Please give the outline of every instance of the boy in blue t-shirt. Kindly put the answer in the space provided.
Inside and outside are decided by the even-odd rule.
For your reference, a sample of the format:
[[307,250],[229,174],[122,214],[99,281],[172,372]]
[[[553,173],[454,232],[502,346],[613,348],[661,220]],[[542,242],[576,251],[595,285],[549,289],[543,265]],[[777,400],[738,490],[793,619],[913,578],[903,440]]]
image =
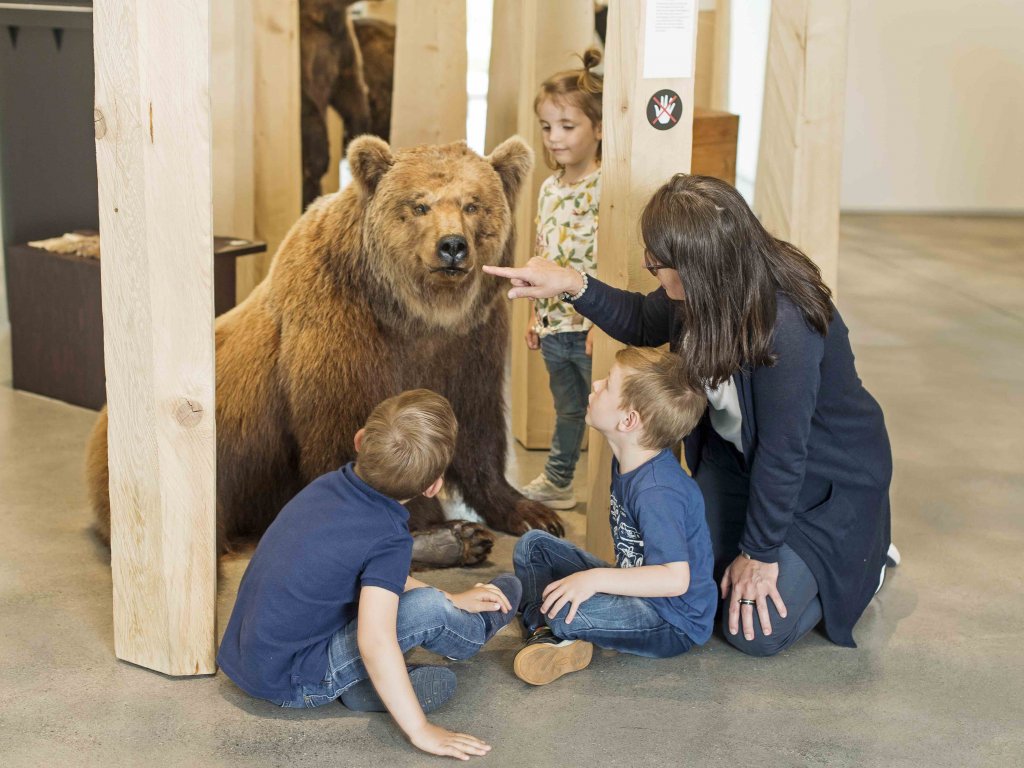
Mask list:
[[431,725],[423,714],[437,708],[455,692],[455,674],[444,666],[406,666],[403,654],[418,645],[447,658],[468,659],[513,618],[522,593],[519,581],[511,573],[453,596],[409,577],[413,544],[403,499],[436,495],[455,448],[457,422],[446,398],[427,390],[412,390],[378,404],[355,438],[357,461],[319,477],[291,500],[264,534],[243,577],[217,659],[224,672],[245,692],[287,707],[315,707],[337,700],[358,711],[389,711],[415,747],[430,753],[461,758],[488,753],[490,747],[476,738]]
[[530,531],[519,540],[514,553],[515,570],[523,585],[522,618],[530,637],[513,661],[515,674],[529,684],[542,685],[589,665],[594,645],[638,655],[661,658],[677,655],[709,639],[717,606],[717,591],[712,575],[713,557],[701,491],[669,450],[696,426],[706,407],[705,395],[688,387],[677,355],[646,348],[621,349],[607,379],[594,382],[586,422],[603,434],[613,451],[610,520],[616,562],[615,568],[567,542],[540,531]]

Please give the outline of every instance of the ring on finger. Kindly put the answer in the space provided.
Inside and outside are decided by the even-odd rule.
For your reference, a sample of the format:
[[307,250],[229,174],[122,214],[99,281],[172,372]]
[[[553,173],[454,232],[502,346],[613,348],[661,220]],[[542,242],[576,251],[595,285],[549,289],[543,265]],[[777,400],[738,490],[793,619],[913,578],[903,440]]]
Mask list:
[[756,605],[756,600],[747,598],[740,598],[737,602],[741,605],[752,605],[750,606]]

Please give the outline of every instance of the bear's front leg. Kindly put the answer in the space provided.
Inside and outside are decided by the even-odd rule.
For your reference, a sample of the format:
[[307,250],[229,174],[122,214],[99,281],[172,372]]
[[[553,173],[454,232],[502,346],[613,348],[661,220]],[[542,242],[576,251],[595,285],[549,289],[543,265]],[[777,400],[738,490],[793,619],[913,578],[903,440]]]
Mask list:
[[464,502],[483,517],[489,527],[517,536],[534,529],[545,530],[561,538],[565,530],[562,522],[555,512],[540,502],[529,500],[509,484],[504,475],[507,446],[504,406],[491,402],[487,413],[477,413],[474,418],[457,411],[460,427],[456,451],[448,476],[452,483],[460,489]]
[[492,529],[518,535],[534,529],[545,530],[557,536],[564,536],[564,526],[556,513],[541,503],[527,499],[507,482],[504,476],[507,451],[507,428],[503,389],[505,352],[508,340],[507,316],[503,305],[495,308],[491,319],[480,326],[473,341],[449,349],[450,370],[458,374],[448,380],[444,393],[452,404],[459,422],[459,431],[455,454],[447,478],[461,491],[464,501],[480,515]]

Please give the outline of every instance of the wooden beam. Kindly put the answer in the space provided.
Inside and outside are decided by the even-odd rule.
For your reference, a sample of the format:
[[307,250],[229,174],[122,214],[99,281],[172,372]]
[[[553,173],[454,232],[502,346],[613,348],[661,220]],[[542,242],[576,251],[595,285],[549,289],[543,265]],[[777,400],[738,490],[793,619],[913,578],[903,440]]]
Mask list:
[[173,676],[214,672],[216,572],[214,368],[210,79],[210,25],[208,0],[181,0],[173,5],[142,0],[95,0],[94,11],[96,81],[98,190],[103,249],[102,292],[107,385],[115,654],[120,658]]
[[298,0],[252,0],[254,69],[254,235],[267,243],[267,253],[239,259],[238,294],[240,301],[266,276],[274,254],[289,229],[302,213],[299,23]]
[[[598,277],[608,284],[646,293],[658,285],[642,268],[642,245],[639,238],[638,223],[641,210],[653,192],[677,172],[689,172],[691,162],[694,85],[693,73],[696,48],[697,0],[689,0],[681,9],[673,2],[674,9],[689,12],[691,24],[667,38],[662,38],[655,51],[667,57],[669,67],[660,69],[658,77],[645,77],[645,60],[657,37],[647,38],[645,31],[646,16],[660,7],[658,0],[623,0],[610,4],[606,47],[602,189],[598,234]],[[611,451],[599,433],[591,429],[589,459],[590,488],[587,511],[587,549],[605,559],[614,560],[608,523]],[[674,109],[671,130],[657,130],[648,119],[648,106],[656,92],[666,88],[678,94],[681,109]],[[600,333],[595,344],[593,375],[596,380],[607,375],[620,345]],[[668,17],[658,19],[664,24]]]
[[710,93],[708,105],[712,110],[729,111],[729,87],[731,44],[731,0],[715,0],[715,19],[713,31],[714,37],[713,45]]
[[213,140],[213,225],[215,234],[250,239],[254,238],[254,147],[253,124],[253,19],[249,0],[219,0],[210,6],[211,20],[211,81],[210,86]]
[[329,162],[327,171],[320,182],[323,194],[333,193],[340,189],[340,168],[343,152],[343,120],[333,108],[329,107],[326,111],[326,119],[329,155]]
[[835,292],[838,269],[838,236],[842,135],[844,116],[849,0],[774,0],[771,15],[760,148],[753,204],[764,226],[775,236],[795,244],[820,266],[825,281]]
[[466,136],[467,94],[466,0],[399,0],[397,10],[394,77],[390,139],[392,146],[400,148],[425,144],[440,144],[463,140]]
[[492,35],[487,96],[485,151],[489,153],[504,140],[515,134],[518,128],[519,93],[520,85],[523,30],[522,26],[523,6],[521,0],[493,0]]
[[[561,0],[557,3],[540,3],[536,0],[527,0],[513,4],[519,15],[519,49],[517,133],[527,141],[535,152],[535,168],[523,183],[516,215],[516,265],[523,265],[533,255],[536,236],[535,218],[538,194],[541,184],[553,171],[544,164],[542,137],[533,104],[540,83],[556,72],[582,66],[578,56],[592,43],[594,36],[594,14],[592,0]],[[540,352],[527,350],[524,339],[530,308],[526,302],[514,302],[513,307],[511,333],[511,362],[512,427],[515,438],[527,448],[546,449],[550,447],[554,421],[554,413],[547,372]],[[492,31],[497,45],[508,44],[500,38],[511,37],[511,25],[501,27],[496,23]],[[492,69],[507,65],[492,57]],[[494,19],[509,21],[505,13]]]

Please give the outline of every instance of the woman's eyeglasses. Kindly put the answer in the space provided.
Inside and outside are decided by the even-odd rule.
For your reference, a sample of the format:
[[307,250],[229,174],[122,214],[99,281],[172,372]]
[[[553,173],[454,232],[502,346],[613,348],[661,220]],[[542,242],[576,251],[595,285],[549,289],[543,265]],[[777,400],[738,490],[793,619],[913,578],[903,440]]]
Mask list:
[[653,277],[657,277],[657,272],[662,269],[671,268],[666,265],[651,264],[645,263],[642,265]]
[[647,270],[653,277],[657,277],[657,273],[659,270],[669,268],[665,265],[657,264],[653,264],[649,262],[649,252],[645,247],[644,252],[642,268]]

